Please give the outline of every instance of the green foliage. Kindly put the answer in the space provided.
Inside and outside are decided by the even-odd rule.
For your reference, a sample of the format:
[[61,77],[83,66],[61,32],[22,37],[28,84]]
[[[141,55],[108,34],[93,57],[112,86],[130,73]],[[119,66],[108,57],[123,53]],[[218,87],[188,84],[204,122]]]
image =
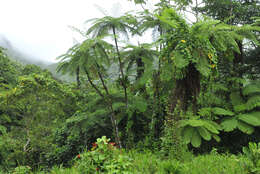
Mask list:
[[251,17],[258,16],[260,15],[259,11],[260,9],[259,1],[255,0],[250,1],[244,0],[237,1],[233,0],[229,1],[222,0],[218,1],[210,0],[203,0],[203,5],[196,9],[204,14],[211,16],[216,19],[224,21],[224,20],[232,24],[245,24],[252,23],[252,21]]
[[131,166],[131,158],[123,154],[113,145],[115,143],[109,143],[110,139],[107,139],[104,135],[102,138],[98,138],[97,141],[93,146],[92,151],[86,152],[77,156],[77,160],[74,166],[78,169],[79,173],[109,173],[113,174],[114,173],[123,173],[127,174],[128,173],[130,174],[129,169]]
[[187,173],[194,174],[207,173],[212,174],[217,173],[221,173],[238,174],[236,173],[246,174],[247,172],[244,166],[240,164],[239,158],[233,155],[220,155],[213,151],[211,154],[196,157],[192,160],[186,163],[182,172],[186,174]]
[[[217,146],[221,138],[222,152],[233,146],[241,146],[244,142],[235,143],[227,139],[228,134],[250,134],[257,141],[260,118],[260,96],[258,56],[259,30],[257,17],[254,25],[228,25],[226,21],[204,17],[191,24],[177,10],[185,10],[191,0],[177,0],[173,2],[163,0],[156,4],[157,8],[154,12],[144,11],[135,16],[129,14],[119,17],[106,16],[102,18],[90,20],[92,26],[85,32],[79,32],[86,37],[83,42],[75,45],[58,58],[61,60],[57,70],[65,74],[76,74],[77,87],[55,80],[49,72],[33,65],[22,66],[9,60],[8,56],[0,48],[0,170],[21,173],[30,173],[28,166],[34,170],[45,168],[42,172],[47,171],[51,173],[177,173],[239,173],[258,172],[258,146],[250,144],[248,149],[244,148],[245,156],[221,155],[214,152],[208,155],[192,156],[187,147],[201,153],[200,148]],[[154,43],[133,45],[122,46],[122,38],[144,33],[152,28]],[[236,14],[238,9],[245,10],[238,2],[231,1],[232,13]],[[105,136],[110,137],[120,146],[126,147],[129,152],[114,147]],[[205,6],[217,5],[225,1],[214,2],[203,0]],[[115,45],[104,40],[111,35]],[[138,4],[144,5],[147,1],[142,0],[133,0]],[[143,150],[145,146],[161,154]],[[140,146],[141,152],[129,149]],[[213,17],[220,19],[214,9]],[[229,22],[229,24],[251,22]],[[173,3],[176,9],[171,8]],[[97,140],[96,145],[91,144]]]
[[13,85],[15,84],[17,80],[17,76],[18,76],[22,73],[20,72],[22,68],[20,64],[16,62],[10,60],[6,54],[4,49],[0,47],[0,82],[0,91],[1,91],[3,87],[7,87],[6,85],[8,84]]
[[140,152],[134,151],[129,152],[129,154],[133,159],[133,167],[129,170],[131,170],[131,173],[158,173],[162,174],[171,173],[177,173],[175,174],[181,173],[181,169],[182,167],[180,162],[175,159],[168,160],[166,159],[161,159],[160,156],[157,155],[149,151]]
[[18,166],[20,167],[16,167],[13,173],[14,174],[30,174],[31,172],[30,173],[31,168],[28,166]]
[[202,139],[202,138],[207,141],[210,141],[212,137],[217,141],[220,141],[220,139],[217,134],[219,134],[219,132],[221,129],[221,127],[219,125],[212,121],[206,120],[200,120],[190,119],[188,120],[181,120],[180,122],[180,126],[181,136],[183,137],[183,141],[187,144],[191,143],[193,147],[198,147],[201,145]]
[[249,169],[251,173],[256,173],[256,174],[260,172],[260,143],[254,143],[250,142],[248,146],[249,147],[243,147],[243,152],[246,157],[246,158],[250,160],[251,163],[252,161],[253,166],[249,166]]
[[[240,53],[239,47],[236,41],[238,40],[249,39],[257,42],[256,38],[252,32],[260,29],[252,26],[243,26],[239,27],[228,25],[216,20],[206,19],[202,21],[198,22],[191,26],[188,25],[185,20],[172,9],[165,9],[162,13],[158,18],[163,22],[171,26],[175,33],[167,37],[168,43],[166,51],[168,52],[169,58],[173,63],[177,70],[186,73],[190,69],[189,64],[194,65],[197,70],[202,76],[208,77],[216,68],[216,66],[219,61],[218,52],[223,52],[232,51]],[[185,73],[183,77],[180,75],[179,79],[185,77]],[[176,36],[176,32],[179,34]],[[176,37],[172,37],[175,35]]]
[[[212,174],[224,172],[222,173],[238,174],[236,173],[245,174],[254,171],[249,169],[250,165],[249,161],[243,156],[238,156],[226,154],[218,154],[215,149],[209,154],[196,156],[191,159],[187,159],[183,161],[179,161],[173,158],[165,158],[156,153],[151,153],[153,152],[145,150],[143,151],[138,151],[134,150],[127,152],[122,150],[118,155],[118,150],[107,144],[103,140],[102,147],[97,147],[91,151],[80,154],[76,156],[74,160],[75,164],[71,168],[55,167],[49,173],[93,173],[113,173],[112,169],[115,169],[111,166],[117,165],[116,173],[152,173],[165,174],[169,173],[178,174],[187,174],[191,173],[194,174],[207,173]],[[123,158],[121,157],[125,157],[124,160],[119,160]],[[126,168],[122,167],[126,165]],[[106,162],[110,162],[109,164]]]

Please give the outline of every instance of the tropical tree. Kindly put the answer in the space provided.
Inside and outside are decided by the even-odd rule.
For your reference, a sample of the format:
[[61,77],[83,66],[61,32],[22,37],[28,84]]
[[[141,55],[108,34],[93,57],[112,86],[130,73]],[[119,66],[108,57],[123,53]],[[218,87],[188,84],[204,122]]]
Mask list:
[[138,46],[132,45],[127,45],[121,53],[125,60],[124,61],[124,65],[126,65],[126,69],[128,73],[133,67],[135,64],[136,76],[136,80],[140,79],[144,74],[145,70],[145,65],[148,64],[150,65],[154,63],[156,57],[158,56],[158,52],[157,51],[152,49],[153,45],[151,44],[143,43],[145,44],[138,44]]
[[78,44],[76,44],[67,51],[68,52],[58,57],[57,59],[60,59],[60,62],[57,68],[57,72],[62,72],[62,74],[70,73],[68,74],[73,75],[75,74],[76,76],[77,87],[80,88],[81,83],[80,82],[80,65],[82,65],[82,61],[79,56],[75,54],[79,48],[80,45]]
[[136,20],[130,15],[124,15],[126,16],[116,17],[106,16],[102,18],[98,19],[92,19],[86,22],[93,22],[93,25],[88,29],[87,34],[92,34],[93,37],[108,36],[111,32],[113,37],[115,45],[118,60],[120,73],[121,77],[119,77],[120,80],[124,90],[125,100],[126,108],[128,104],[127,87],[127,78],[124,73],[123,61],[119,51],[118,38],[119,34],[123,34],[124,36],[128,38],[128,32],[131,31],[135,31]]
[[[110,115],[111,119],[112,126],[116,141],[121,148],[121,142],[119,136],[119,132],[117,123],[115,110],[113,108],[113,104],[110,96],[110,92],[106,83],[105,76],[107,70],[110,66],[110,57],[107,53],[112,51],[113,46],[105,41],[99,38],[101,37],[97,37],[92,39],[87,39],[72,49],[68,50],[73,52],[72,53],[63,55],[63,59],[61,63],[59,68],[64,70],[68,70],[74,67],[82,69],[84,71],[91,86],[97,93],[108,105],[108,107],[111,113]],[[98,78],[99,79],[103,88],[105,92],[104,94],[94,80]]]
[[226,54],[225,58],[233,60],[233,52],[241,53],[236,40],[241,40],[248,39],[257,42],[253,31],[259,30],[259,27],[249,26],[245,26],[237,27],[228,25],[215,20],[207,19],[194,24],[195,25],[190,26],[172,9],[166,9],[158,18],[172,27],[172,32],[168,35],[166,35],[167,39],[167,47],[165,51],[165,57],[168,58],[164,60],[165,64],[172,63],[174,67],[169,67],[174,74],[176,82],[176,85],[173,91],[170,101],[174,102],[171,105],[171,111],[173,111],[177,101],[180,101],[184,110],[186,105],[190,100],[196,106],[196,98],[200,91],[200,79],[203,77],[207,77],[211,76],[213,72],[217,70],[217,64],[221,58],[218,56],[220,52],[225,52]]

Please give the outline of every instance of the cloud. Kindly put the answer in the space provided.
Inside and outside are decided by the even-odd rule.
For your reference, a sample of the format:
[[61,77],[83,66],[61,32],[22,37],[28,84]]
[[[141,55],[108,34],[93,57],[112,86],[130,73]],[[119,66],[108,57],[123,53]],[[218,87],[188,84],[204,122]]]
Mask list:
[[1,2],[0,19],[0,34],[4,35],[16,46],[21,50],[27,53],[35,55],[31,57],[37,57],[43,60],[54,61],[56,57],[66,52],[67,49],[73,45],[73,38],[77,38],[77,35],[68,27],[69,25],[82,28],[85,21],[89,19],[103,16],[103,14],[93,5],[96,4],[105,9],[110,13],[111,8],[113,13],[116,13],[116,8],[112,8],[113,4],[120,3],[121,5],[120,10],[123,12],[136,9],[136,6],[132,3],[127,1],[113,0],[38,0],[9,0]]

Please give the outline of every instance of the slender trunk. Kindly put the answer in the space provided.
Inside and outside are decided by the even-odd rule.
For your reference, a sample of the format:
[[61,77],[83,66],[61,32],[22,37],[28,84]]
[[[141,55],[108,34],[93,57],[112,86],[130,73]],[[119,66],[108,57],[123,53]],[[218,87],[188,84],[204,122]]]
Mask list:
[[137,68],[137,75],[136,80],[140,79],[142,76],[144,72],[144,64],[141,58],[137,58],[136,60]]
[[195,10],[196,16],[196,22],[198,22],[198,0],[196,0],[196,12]]
[[[109,109],[110,108],[112,115],[110,116],[112,125],[113,126],[114,134],[116,139],[116,143],[118,144],[121,149],[122,147],[121,142],[120,140],[118,127],[117,123],[116,116],[115,112],[113,108],[112,102],[110,98],[108,98]],[[98,71],[98,75],[102,83],[103,87],[104,88],[107,95],[107,97],[111,96],[110,95],[107,87],[105,84],[102,74],[100,72],[98,64],[97,63]]]
[[[152,121],[154,122],[153,128],[154,130],[154,137],[159,138],[161,130],[163,123],[164,118],[162,118],[163,114],[162,113],[162,109],[160,93],[160,87],[161,83],[160,79],[161,65],[161,60],[159,57],[158,67],[158,71],[156,71],[153,77],[154,79],[154,86],[155,90],[154,94],[153,98],[154,97],[154,117]],[[159,25],[158,30],[161,38],[163,32],[161,26]],[[159,48],[159,54],[161,51],[163,46],[160,43]]]
[[78,66],[76,70],[76,74],[77,88],[79,89],[81,84],[80,81],[80,67]]
[[[116,119],[115,120],[116,115],[112,105],[112,102],[109,98],[107,102],[106,99],[105,97],[93,82],[87,70],[85,68],[85,72],[87,76],[88,80],[91,85],[97,92],[107,103],[108,101],[109,107],[109,108],[111,112],[112,113],[110,117],[113,129],[114,135],[115,135],[116,143],[120,146],[118,147],[122,148],[122,146],[119,135],[119,132]],[[105,85],[103,78],[100,72],[98,71],[99,76],[102,82],[103,86],[105,89],[107,95],[109,95],[107,88]]]
[[[144,73],[144,63],[141,58],[137,58],[136,61],[137,69],[137,73],[136,80],[139,80],[141,78]],[[139,91],[143,93],[146,93],[146,89],[145,85],[141,85],[143,86],[140,86]],[[142,56],[140,55],[139,55],[140,57]]]
[[112,115],[110,116],[114,132],[116,140],[116,142],[119,146],[119,148],[122,148],[122,144],[120,139],[118,127],[117,123],[116,116],[115,112],[113,108],[112,101],[110,100],[108,104],[109,104],[110,109],[112,113]]
[[123,65],[122,63],[120,54],[119,50],[116,36],[115,27],[112,28],[113,30],[114,39],[115,43],[117,52],[119,64],[120,72],[121,72],[122,80],[121,82],[124,89],[125,100],[126,108],[128,108],[128,99],[127,92],[127,88],[125,80],[126,80],[124,74],[123,69]]
[[[97,62],[95,62],[98,70],[98,75],[102,83],[102,85],[105,91],[108,98],[107,97],[107,102],[108,102],[111,113],[112,113],[110,117],[113,129],[114,134],[116,141],[116,143],[120,146],[118,147],[122,148],[121,142],[120,140],[118,126],[117,124],[115,111],[114,111],[111,99],[108,97],[110,96],[107,86],[106,87],[105,82],[101,73],[100,68],[100,67]],[[96,57],[97,57],[96,53],[96,49],[95,52]],[[106,99],[103,96],[104,100]]]
[[[236,77],[243,78],[243,76],[245,69],[243,67],[244,61],[243,50],[243,46],[242,41],[236,41],[240,51],[240,53],[234,52],[233,69],[234,73],[233,76]],[[243,85],[241,82],[239,85],[239,91],[242,98],[243,96],[242,91]]]
[[102,93],[98,88],[93,82],[90,76],[88,71],[85,69],[84,69],[87,76],[88,80],[91,85],[97,92],[102,98],[105,98],[103,94]]

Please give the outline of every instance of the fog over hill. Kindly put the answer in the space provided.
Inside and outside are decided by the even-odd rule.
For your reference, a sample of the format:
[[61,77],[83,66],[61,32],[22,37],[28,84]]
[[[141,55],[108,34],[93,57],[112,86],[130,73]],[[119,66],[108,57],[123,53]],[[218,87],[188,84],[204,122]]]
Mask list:
[[62,75],[56,72],[56,69],[58,65],[58,63],[54,63],[47,60],[43,60],[38,57],[34,56],[31,55],[21,50],[5,36],[4,35],[0,35],[0,47],[2,47],[7,51],[5,51],[9,58],[20,63],[24,65],[29,64],[34,64],[41,67],[43,69],[48,69],[54,76],[54,77],[58,78],[62,80],[69,81],[74,81],[73,77],[72,77],[68,75]]
[[21,50],[14,44],[5,36],[4,35],[0,35],[0,46],[4,48],[5,49],[7,54],[10,58],[19,62],[23,64],[35,64],[40,66],[43,67],[48,65],[52,63],[45,60],[42,60],[25,52]]

